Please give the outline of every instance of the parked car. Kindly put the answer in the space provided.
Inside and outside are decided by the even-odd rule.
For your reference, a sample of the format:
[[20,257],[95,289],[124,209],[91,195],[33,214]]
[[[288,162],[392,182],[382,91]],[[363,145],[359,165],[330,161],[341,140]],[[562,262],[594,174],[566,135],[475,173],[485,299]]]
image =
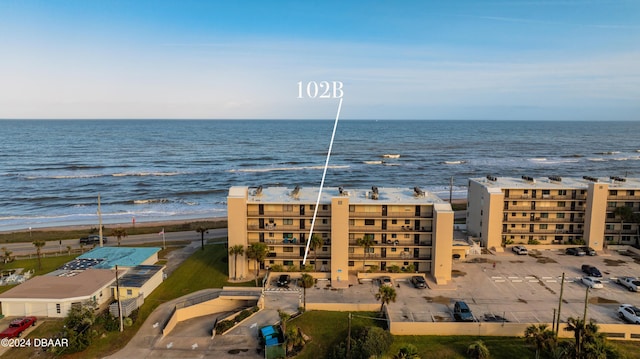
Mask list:
[[582,283],[583,283],[590,288],[596,289],[600,289],[604,287],[603,286],[602,282],[598,279],[591,277],[586,276],[588,277],[582,277]]
[[290,281],[290,276],[285,274],[281,274],[283,275],[280,275],[277,281],[277,286],[280,287],[287,287]]
[[602,275],[600,271],[595,267],[587,264],[581,266],[581,268],[584,273],[591,277],[602,277]]
[[[95,244],[99,244],[100,240],[100,236],[98,235],[88,235],[90,236],[80,238],[80,244],[88,245]],[[108,238],[103,236],[103,243],[107,243]]]
[[512,249],[512,251],[518,255],[527,255],[528,253],[527,248],[523,246],[513,246]]
[[570,255],[578,256],[582,256],[586,255],[586,252],[578,247],[570,247],[572,248],[568,248],[565,250],[565,254]]
[[587,246],[583,246],[581,247],[577,247],[581,250],[584,251],[586,255],[591,256],[595,256],[597,255],[596,251],[592,248]]
[[0,333],[0,338],[11,338],[20,337],[25,330],[30,326],[35,326],[37,321],[37,317],[29,316],[23,318],[15,319],[10,322],[9,327]]
[[381,279],[380,280],[381,286],[387,286],[392,287],[393,285],[391,278],[388,276],[383,276],[379,278]]
[[626,287],[630,291],[637,292],[640,287],[640,281],[638,278],[632,277],[621,277],[617,279],[617,283],[618,283]]
[[415,288],[427,288],[427,284],[423,276],[414,276],[411,278],[411,282]]
[[470,309],[467,304],[463,301],[457,301],[454,305],[453,315],[455,320],[461,322],[474,321],[474,317]]
[[618,309],[618,316],[622,319],[635,324],[640,324],[640,309],[632,305],[628,304],[622,304]]

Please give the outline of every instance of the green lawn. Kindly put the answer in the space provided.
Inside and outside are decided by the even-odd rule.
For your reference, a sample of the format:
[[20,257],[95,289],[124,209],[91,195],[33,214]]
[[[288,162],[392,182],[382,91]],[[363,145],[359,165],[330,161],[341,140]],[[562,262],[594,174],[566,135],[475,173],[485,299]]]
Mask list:
[[[39,270],[37,258],[18,260],[4,264],[0,264],[0,269],[4,270],[22,268],[26,272],[33,269],[35,271],[33,275],[42,275],[55,270],[67,262],[77,257],[80,254],[73,254],[71,255],[65,255],[57,257],[50,256],[52,257],[41,258],[42,264],[42,268]],[[16,286],[14,284],[9,286],[0,286],[0,294]]]

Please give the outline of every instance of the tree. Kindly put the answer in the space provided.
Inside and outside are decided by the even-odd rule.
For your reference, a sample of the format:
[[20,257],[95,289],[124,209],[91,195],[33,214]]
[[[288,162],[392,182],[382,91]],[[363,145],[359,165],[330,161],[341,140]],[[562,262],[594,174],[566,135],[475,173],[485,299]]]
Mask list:
[[551,351],[553,349],[555,342],[555,333],[548,329],[548,324],[540,324],[538,325],[532,325],[526,328],[524,334],[527,343],[532,344],[536,346],[536,354],[535,358],[539,359],[541,350],[547,350]]
[[384,305],[389,303],[391,302],[395,302],[397,294],[394,288],[390,286],[380,286],[379,291],[375,295],[376,300],[382,301],[381,302],[381,308],[380,310],[381,314],[383,313]]
[[127,232],[125,228],[117,228],[112,230],[111,235],[117,237],[117,240],[118,248],[121,244],[121,240],[123,237],[127,237]]
[[209,229],[203,226],[198,226],[195,231],[201,234],[201,250],[204,250],[204,238],[205,232],[206,234],[208,230]]
[[12,255],[11,257],[12,252],[7,247],[3,247],[1,248],[0,248],[3,252],[3,261],[5,264],[12,261],[13,259]]
[[41,260],[41,248],[46,245],[46,242],[42,240],[37,240],[33,242],[33,244],[36,248],[36,252],[38,260],[38,268],[41,269],[42,269]]
[[374,245],[374,242],[373,235],[367,234],[362,237],[364,238],[357,239],[356,244],[364,248],[364,261],[363,266],[366,270],[366,260],[368,255],[369,249],[370,248]]
[[285,336],[285,343],[287,355],[290,355],[301,349],[304,346],[305,342],[304,338],[299,328],[295,327],[291,327],[286,330]]
[[481,340],[477,340],[468,346],[467,351],[467,353],[471,359],[487,359],[491,356],[489,350],[486,346]]
[[323,239],[319,236],[319,235],[315,234],[311,236],[310,243],[310,249],[313,250],[314,254],[314,270],[317,271],[317,250],[321,248],[324,243]]
[[72,305],[67,316],[64,321],[64,329],[62,333],[63,337],[68,339],[69,343],[65,351],[69,353],[82,351],[88,347],[92,342],[93,334],[91,329],[96,319],[95,316],[95,303],[91,301],[87,301],[79,305]]
[[418,353],[417,347],[411,344],[404,344],[399,350],[397,354],[394,355],[393,359],[420,359],[420,355]]
[[622,233],[624,225],[624,222],[632,222],[634,219],[634,214],[632,208],[626,206],[622,206],[620,207],[616,207],[614,211],[614,215],[620,222],[620,229],[618,241],[618,244],[621,244],[622,238]]
[[256,264],[255,266],[256,270],[255,279],[256,287],[258,284],[258,277],[260,268],[259,263],[263,262],[267,256],[269,252],[269,250],[265,243],[259,242],[255,242],[250,244],[246,251],[247,259],[255,260]]
[[280,319],[280,323],[282,330],[283,333],[286,333],[286,322],[290,319],[291,315],[282,310],[278,309],[278,314]]
[[315,280],[312,276],[307,273],[303,273],[299,282],[298,283],[303,289],[303,294],[304,302],[303,306],[306,311],[306,289],[311,287],[315,284]]
[[234,280],[237,280],[237,259],[238,255],[243,255],[244,253],[244,246],[239,244],[232,246],[229,250],[229,254],[230,256],[234,256]]
[[69,256],[70,254],[71,256],[71,252],[72,248],[69,244],[66,248]]

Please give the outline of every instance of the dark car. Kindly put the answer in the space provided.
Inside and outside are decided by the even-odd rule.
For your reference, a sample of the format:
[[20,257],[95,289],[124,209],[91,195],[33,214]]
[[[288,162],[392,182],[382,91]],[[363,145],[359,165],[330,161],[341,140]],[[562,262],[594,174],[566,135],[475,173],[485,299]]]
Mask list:
[[570,247],[572,248],[568,248],[565,250],[565,254],[570,255],[579,256],[583,256],[587,253],[586,252],[578,247]]
[[586,264],[581,267],[583,272],[592,277],[602,277],[602,274],[596,267],[589,265]]
[[583,251],[589,256],[596,256],[596,252],[593,248],[585,246],[583,247],[579,247],[579,249]]
[[[98,235],[88,235],[90,236],[80,238],[80,244],[90,245],[91,244],[99,244],[100,240],[100,236]],[[102,239],[103,239],[103,243],[107,243],[108,238],[103,236]]]
[[427,284],[423,276],[414,276],[411,278],[411,282],[415,288],[427,288]]
[[455,321],[463,322],[474,321],[474,318],[472,313],[470,309],[466,303],[462,301],[457,301],[454,305],[454,309],[453,313]]
[[287,287],[289,283],[290,279],[290,276],[288,275],[282,274],[284,275],[280,275],[277,281],[277,286],[280,287]]

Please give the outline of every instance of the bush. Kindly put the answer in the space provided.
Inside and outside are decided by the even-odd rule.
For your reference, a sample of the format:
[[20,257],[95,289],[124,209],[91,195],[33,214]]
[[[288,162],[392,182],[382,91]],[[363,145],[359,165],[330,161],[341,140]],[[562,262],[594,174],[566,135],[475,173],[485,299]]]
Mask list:
[[104,328],[105,331],[109,332],[118,331],[119,329],[119,320],[108,312],[109,311],[105,311],[104,313],[99,316],[96,320],[96,323],[100,325]]
[[218,322],[215,327],[216,333],[221,334],[232,328],[235,324],[233,321],[229,320],[224,320],[219,322]]
[[401,271],[401,270],[400,266],[396,265],[392,265],[388,267],[388,271],[392,273],[400,273]]
[[291,265],[287,267],[287,271],[290,272],[297,272],[298,270],[297,271],[297,266],[293,265]]
[[283,266],[279,264],[275,264],[269,267],[272,272],[283,272]]
[[[368,359],[372,357],[378,357],[387,351],[393,342],[393,336],[388,332],[378,327],[365,327],[355,331],[353,338],[351,341],[351,349],[350,353],[352,359]],[[346,358],[346,340],[333,347],[330,353],[330,358]]]
[[538,240],[534,239],[529,239],[528,242],[529,245],[537,245],[541,243]]

